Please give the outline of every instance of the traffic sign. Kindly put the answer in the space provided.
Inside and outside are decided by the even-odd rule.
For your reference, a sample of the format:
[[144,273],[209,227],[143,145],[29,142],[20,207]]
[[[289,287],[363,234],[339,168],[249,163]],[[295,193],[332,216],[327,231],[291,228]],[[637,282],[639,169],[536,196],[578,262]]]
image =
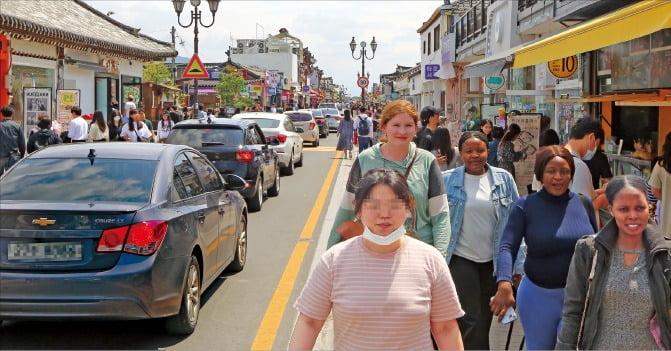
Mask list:
[[548,69],[552,75],[553,75],[557,78],[563,79],[568,78],[574,74],[578,70],[579,62],[577,54],[572,56],[548,62]]
[[362,76],[357,79],[357,85],[361,88],[367,88],[369,84],[369,81],[367,77],[363,76]]
[[182,75],[182,79],[193,79],[197,78],[201,79],[205,79],[210,77],[208,72],[202,62],[199,58],[197,54],[194,54],[186,66]]
[[310,91],[310,87],[307,85],[306,85],[302,87],[302,91],[304,92],[308,92]]

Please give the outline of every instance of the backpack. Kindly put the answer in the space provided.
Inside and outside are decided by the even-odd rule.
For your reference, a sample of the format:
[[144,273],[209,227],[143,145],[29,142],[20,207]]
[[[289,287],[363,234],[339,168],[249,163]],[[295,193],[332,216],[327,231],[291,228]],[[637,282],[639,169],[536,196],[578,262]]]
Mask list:
[[364,119],[364,118],[359,117],[359,119],[357,131],[358,135],[368,135],[370,132],[369,127],[367,122],[367,118]]

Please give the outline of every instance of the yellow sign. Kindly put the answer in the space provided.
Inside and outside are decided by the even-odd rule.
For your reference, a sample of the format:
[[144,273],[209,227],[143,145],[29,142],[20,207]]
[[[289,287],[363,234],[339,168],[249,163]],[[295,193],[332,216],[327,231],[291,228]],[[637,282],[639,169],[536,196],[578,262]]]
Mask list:
[[186,66],[184,71],[181,77],[185,79],[202,78],[209,78],[209,74],[206,69],[202,62],[199,58],[197,54],[194,54],[189,62]]
[[578,69],[579,64],[578,55],[567,57],[561,59],[550,61],[548,63],[548,69],[552,75],[558,78],[563,79],[568,78],[574,74]]
[[50,220],[46,218],[40,218],[38,219],[34,219],[32,220],[32,224],[37,224],[41,226],[45,226],[55,224],[56,220]]

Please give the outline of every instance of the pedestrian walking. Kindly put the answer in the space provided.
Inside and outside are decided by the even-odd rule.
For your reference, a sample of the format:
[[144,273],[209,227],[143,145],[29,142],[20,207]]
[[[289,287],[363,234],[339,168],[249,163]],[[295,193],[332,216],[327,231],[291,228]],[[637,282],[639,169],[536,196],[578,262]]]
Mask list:
[[152,136],[152,133],[142,120],[140,113],[136,110],[131,110],[130,115],[131,121],[128,123],[123,125],[120,135],[121,138],[126,141],[139,142],[149,142]]
[[434,148],[430,151],[435,155],[441,170],[444,171],[458,167],[464,164],[459,154],[457,147],[452,146],[452,144],[449,130],[444,127],[437,127],[433,133],[432,142]]
[[[489,305],[490,299],[496,291],[495,279],[497,272],[498,249],[502,234],[513,204],[519,197],[514,179],[507,171],[487,164],[487,140],[485,135],[478,131],[467,131],[462,134],[458,146],[464,165],[443,173],[444,183],[449,201],[451,232],[446,258],[455,283],[461,305],[466,315],[458,320],[465,349],[478,350],[489,350],[489,333],[493,315]],[[515,262],[515,274],[521,274],[524,260],[523,250],[521,250]]]
[[110,141],[119,141],[120,138],[119,133],[120,135],[122,125],[121,124],[121,117],[118,111],[114,110],[113,109],[112,117],[108,123]]
[[305,350],[313,348],[317,336],[330,312],[334,321],[334,350],[433,350],[432,335],[440,349],[463,350],[456,318],[463,315],[450,274],[443,256],[434,248],[407,235],[404,223],[408,213],[413,217],[414,201],[403,175],[393,169],[381,168],[368,171],[357,184],[353,204],[354,211],[365,227],[362,235],[334,246],[321,257],[294,306],[300,312],[288,350]]
[[576,193],[581,193],[592,198],[595,202],[597,196],[604,191],[601,191],[596,194],[593,186],[591,173],[588,167],[584,161],[591,160],[596,152],[598,145],[598,140],[604,140],[604,132],[601,126],[601,121],[587,117],[583,117],[577,121],[571,129],[566,147],[574,157],[574,161],[576,170],[570,190]]
[[72,143],[81,142],[86,142],[89,126],[86,120],[82,116],[81,108],[78,106],[72,106],[71,109],[71,116],[72,118],[69,124],[68,133],[68,137]]
[[[590,200],[583,195],[573,193],[568,188],[575,170],[573,158],[568,150],[561,146],[556,145],[542,148],[537,154],[534,169],[534,175],[543,185],[540,191],[521,198],[515,202],[502,235],[498,258],[497,292],[490,305],[493,314],[501,320],[507,309],[516,304],[523,328],[528,350],[549,350],[554,348],[559,330],[564,299],[564,293],[570,262],[574,252],[576,242],[585,235],[592,234],[597,231],[595,212]],[[513,276],[514,258],[518,256],[522,241],[526,242],[526,258],[524,264],[524,277],[519,285],[516,300],[513,294],[513,284],[520,281]]]
[[204,106],[199,104],[198,103],[198,108],[197,115],[196,113],[197,118],[202,119],[206,118],[207,115],[206,114],[204,110]]
[[499,126],[493,126],[491,132],[492,140],[488,142],[488,158],[487,160],[488,164],[499,168],[497,157],[498,151],[498,147],[500,143],[501,139],[505,133],[503,128]]
[[634,350],[671,349],[671,240],[666,239],[654,224],[649,223],[646,182],[641,178],[632,175],[616,176],[607,184],[605,195],[613,218],[595,235],[588,236],[578,241],[570,266],[566,286],[561,326],[556,349],[587,350],[625,349]]
[[666,135],[662,150],[661,160],[653,167],[649,182],[651,187],[652,192],[661,204],[661,222],[660,226],[663,233],[671,234],[671,132]]
[[28,140],[27,145],[27,152],[30,153],[40,150],[50,145],[63,143],[61,139],[52,129],[52,120],[45,118],[39,120],[37,125],[39,130],[31,135]]
[[416,134],[416,142],[417,146],[425,150],[430,151],[435,150],[432,140],[433,133],[436,129],[440,121],[439,111],[433,107],[429,106],[423,108],[420,114],[420,118],[422,127]]
[[480,123],[479,129],[487,138],[488,142],[490,142],[494,139],[491,133],[492,132],[493,124],[491,120],[487,119],[483,119]]
[[351,117],[349,110],[345,110],[344,117],[339,123],[337,132],[338,142],[335,150],[340,150],[344,151],[346,159],[351,159],[352,157],[353,142],[352,142],[354,130],[354,122]]
[[2,121],[0,121],[0,175],[2,175],[6,169],[10,168],[15,163],[23,157],[26,151],[25,147],[26,147],[25,137],[21,129],[20,125],[12,120],[14,112],[13,108],[9,106],[5,106],[0,109],[0,113],[2,116]]
[[361,153],[354,162],[350,171],[345,193],[341,204],[336,216],[328,242],[328,248],[343,240],[343,235],[337,231],[340,226],[354,220],[356,216],[352,203],[354,197],[356,186],[363,175],[371,169],[385,167],[394,169],[405,175],[415,202],[415,222],[408,221],[406,225],[408,229],[414,231],[418,239],[437,248],[445,256],[450,233],[450,224],[447,200],[439,166],[434,156],[430,152],[420,149],[411,141],[417,130],[418,115],[416,110],[410,102],[403,100],[396,100],[386,105],[380,121],[382,131],[388,135],[386,139]]
[[373,124],[371,119],[366,114],[367,109],[363,106],[359,108],[359,115],[355,119],[354,128],[357,134],[358,150],[359,154],[370,146],[370,141],[372,137],[373,128]]
[[166,111],[162,113],[161,120],[158,124],[157,132],[158,134],[158,141],[161,143],[166,143],[168,136],[173,128],[175,123],[170,118],[169,113]]
[[124,124],[129,122],[130,111],[133,110],[137,109],[137,107],[134,101],[134,96],[130,93],[127,98],[127,100],[124,104],[123,109],[123,117],[122,121]]
[[517,139],[521,132],[519,125],[513,123],[508,126],[508,129],[501,139],[497,152],[497,157],[498,167],[504,169],[510,173],[514,179],[516,177],[514,162],[518,162],[525,156],[523,152],[515,151],[514,141]]
[[91,124],[87,139],[87,142],[109,142],[110,138],[109,133],[110,131],[106,124],[102,111],[96,110],[93,115],[93,121]]

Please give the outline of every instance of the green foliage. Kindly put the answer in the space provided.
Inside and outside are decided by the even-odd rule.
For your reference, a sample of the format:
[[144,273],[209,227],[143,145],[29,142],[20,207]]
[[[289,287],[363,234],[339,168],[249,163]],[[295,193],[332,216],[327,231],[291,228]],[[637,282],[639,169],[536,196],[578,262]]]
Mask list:
[[229,72],[220,74],[220,83],[215,88],[215,90],[221,99],[221,106],[223,107],[230,106],[243,108],[246,107],[251,107],[255,106],[255,100],[241,94],[242,91],[245,86],[244,78],[240,72]]
[[157,84],[168,82],[171,78],[171,74],[170,70],[165,63],[161,62],[155,62],[151,63],[145,63],[143,67],[143,81],[145,82]]

